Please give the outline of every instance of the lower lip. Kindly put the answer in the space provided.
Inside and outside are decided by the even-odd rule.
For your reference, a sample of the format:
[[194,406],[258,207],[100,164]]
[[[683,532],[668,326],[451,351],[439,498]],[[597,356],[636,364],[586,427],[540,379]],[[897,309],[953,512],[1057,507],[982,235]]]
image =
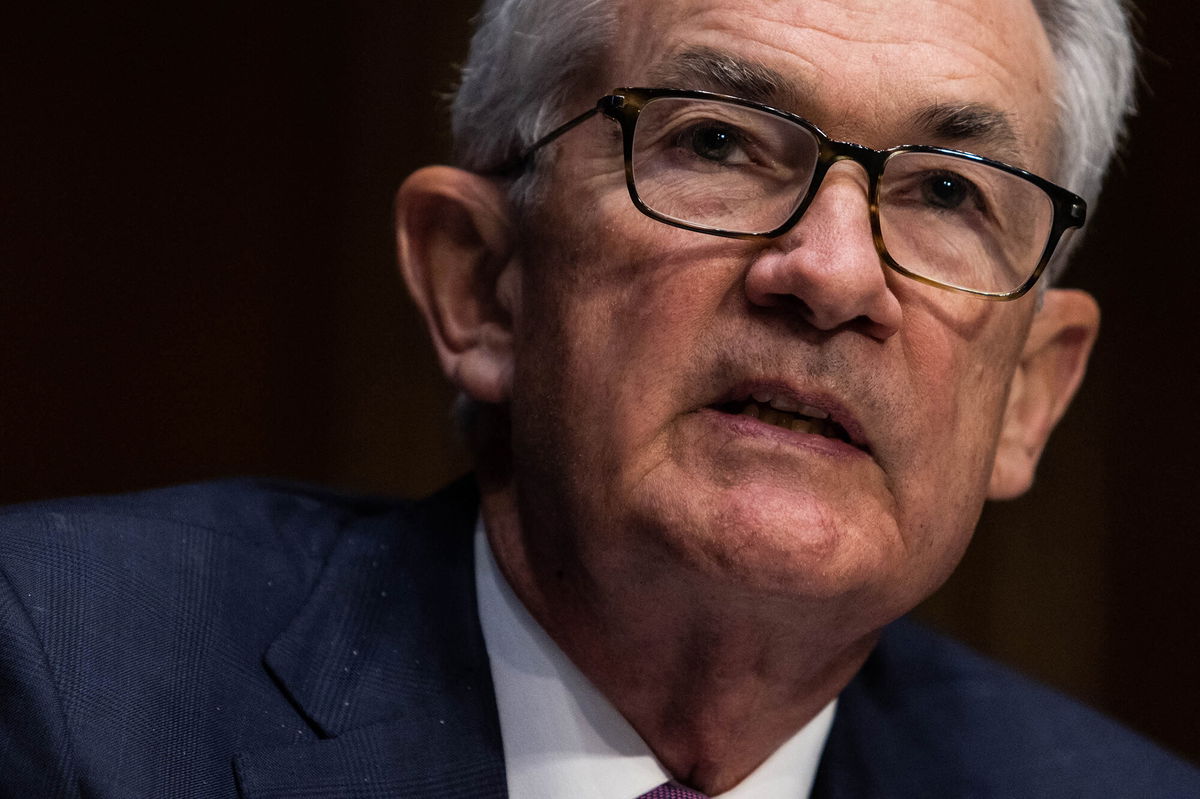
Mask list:
[[741,438],[759,439],[778,445],[814,450],[830,456],[844,458],[869,458],[868,453],[844,441],[815,434],[799,432],[773,425],[751,416],[743,414],[730,414],[710,408],[702,408],[697,413],[704,422],[717,428],[726,435]]

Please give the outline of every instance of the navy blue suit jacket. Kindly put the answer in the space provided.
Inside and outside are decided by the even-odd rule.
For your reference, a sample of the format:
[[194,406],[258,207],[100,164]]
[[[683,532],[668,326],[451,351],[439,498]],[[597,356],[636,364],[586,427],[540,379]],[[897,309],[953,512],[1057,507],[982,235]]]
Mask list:
[[[471,540],[478,499],[466,481],[418,504],[352,499],[277,484],[235,481],[102,499],[75,499],[15,508],[0,514],[0,797],[504,797],[503,754],[487,658],[476,613]],[[1200,773],[1094,713],[910,624],[900,622],[885,632],[879,647],[842,696],[814,789],[815,797],[1200,797]]]

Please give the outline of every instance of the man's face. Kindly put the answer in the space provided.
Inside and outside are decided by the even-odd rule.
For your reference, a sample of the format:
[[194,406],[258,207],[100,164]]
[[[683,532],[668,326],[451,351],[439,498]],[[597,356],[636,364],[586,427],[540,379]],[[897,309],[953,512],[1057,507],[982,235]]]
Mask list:
[[[535,211],[523,221],[512,398],[513,444],[524,529],[536,564],[603,586],[638,579],[696,579],[762,596],[846,599],[881,624],[915,604],[944,579],[962,554],[985,498],[1006,396],[1037,300],[995,303],[918,284],[883,268],[871,240],[864,173],[858,165],[838,163],[797,228],[775,241],[739,242],[671,228],[638,213],[626,193],[616,124],[598,117],[562,139]],[[596,96],[615,86],[663,85],[728,92],[727,87],[688,73],[686,53],[714,53],[779,74],[785,88],[772,103],[814,121],[832,137],[877,147],[922,142],[976,151],[1047,174],[1053,127],[1051,60],[1041,27],[1028,0],[663,0],[651,3],[629,1],[621,11],[620,37]],[[930,108],[974,105],[1005,112],[1015,138],[928,127]],[[794,420],[798,414],[831,417],[838,425]]]

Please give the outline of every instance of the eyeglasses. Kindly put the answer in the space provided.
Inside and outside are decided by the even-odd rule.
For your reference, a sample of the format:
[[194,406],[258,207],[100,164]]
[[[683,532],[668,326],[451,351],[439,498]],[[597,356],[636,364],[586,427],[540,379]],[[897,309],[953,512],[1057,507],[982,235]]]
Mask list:
[[1069,191],[1022,169],[971,153],[923,145],[906,145],[880,150],[832,139],[801,117],[751,101],[707,92],[627,87],[605,96],[592,108],[542,137],[521,154],[515,166],[522,166],[533,153],[598,113],[617,121],[623,130],[626,184],[633,203],[645,215],[675,227],[739,240],[782,236],[799,221],[814,198],[830,166],[843,159],[858,162],[867,172],[870,216],[874,242],[881,259],[896,272],[926,284],[996,300],[1013,300],[1025,294],[1037,281],[1066,230],[1083,226],[1087,203]]

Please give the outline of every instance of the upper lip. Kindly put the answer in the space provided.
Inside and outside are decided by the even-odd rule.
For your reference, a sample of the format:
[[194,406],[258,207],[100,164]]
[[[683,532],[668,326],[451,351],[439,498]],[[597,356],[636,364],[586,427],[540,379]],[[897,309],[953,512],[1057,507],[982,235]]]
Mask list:
[[753,400],[769,404],[778,410],[796,413],[817,418],[828,418],[844,429],[853,445],[866,451],[870,451],[870,445],[861,424],[853,413],[841,401],[824,391],[799,389],[785,380],[757,379],[743,381],[718,398],[710,405],[719,405]]

